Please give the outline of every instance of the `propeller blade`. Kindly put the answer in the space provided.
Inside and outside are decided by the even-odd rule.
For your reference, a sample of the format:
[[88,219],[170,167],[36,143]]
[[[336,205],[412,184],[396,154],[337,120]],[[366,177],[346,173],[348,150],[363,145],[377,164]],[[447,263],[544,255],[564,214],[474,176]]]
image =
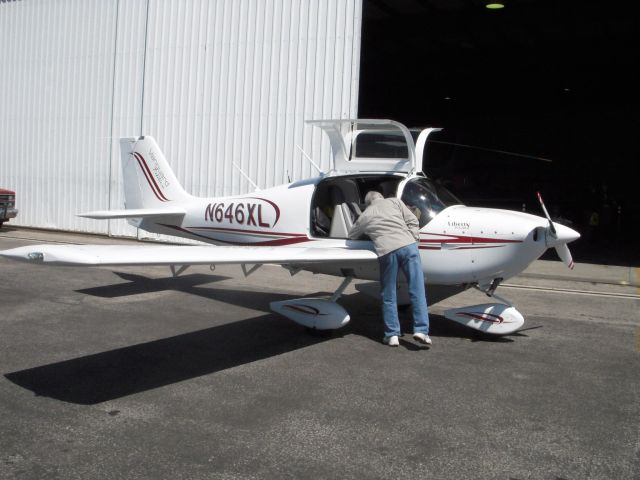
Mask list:
[[556,230],[554,225],[548,212],[544,203],[541,195],[540,192],[537,192],[537,196],[542,208],[545,215],[545,216],[549,222],[549,227],[551,232],[555,237],[556,233]]
[[574,264],[570,251],[566,243],[561,244],[557,245],[556,244],[555,249],[558,255],[563,262],[568,268],[573,269],[575,265]]
[[573,269],[574,267],[574,263],[569,249],[567,243],[575,240],[580,237],[579,233],[565,226],[558,224],[559,231],[553,223],[544,203],[540,192],[537,192],[537,196],[543,211],[549,223],[548,234],[546,241],[547,247],[554,247],[559,257],[568,268]]

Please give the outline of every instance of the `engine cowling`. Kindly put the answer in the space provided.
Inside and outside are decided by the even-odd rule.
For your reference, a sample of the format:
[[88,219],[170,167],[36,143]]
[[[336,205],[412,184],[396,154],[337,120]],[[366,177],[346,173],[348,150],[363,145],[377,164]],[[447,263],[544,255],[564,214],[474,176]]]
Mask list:
[[321,330],[337,329],[343,327],[350,321],[350,317],[346,310],[337,303],[325,298],[300,298],[296,299],[274,302],[269,303],[271,310],[286,317],[295,322],[306,327]]

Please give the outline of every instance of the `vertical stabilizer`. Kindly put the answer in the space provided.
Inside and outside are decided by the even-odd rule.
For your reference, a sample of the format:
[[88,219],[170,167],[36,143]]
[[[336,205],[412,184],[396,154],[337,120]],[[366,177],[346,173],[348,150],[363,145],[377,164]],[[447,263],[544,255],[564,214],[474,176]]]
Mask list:
[[125,202],[126,209],[156,208],[165,205],[170,205],[174,202],[187,200],[190,196],[183,189],[169,165],[164,155],[153,138],[149,136],[141,137],[121,138],[120,142],[124,184]]

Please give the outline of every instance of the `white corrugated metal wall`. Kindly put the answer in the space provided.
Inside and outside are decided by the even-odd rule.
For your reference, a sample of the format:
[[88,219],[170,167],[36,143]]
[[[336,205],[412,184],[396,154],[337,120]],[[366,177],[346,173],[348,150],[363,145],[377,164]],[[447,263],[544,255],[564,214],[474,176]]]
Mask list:
[[[113,55],[116,19],[116,2],[24,1],[0,3],[0,145],[0,184],[17,191],[19,215],[12,223],[42,227],[81,230],[87,226],[71,213],[105,200],[109,194],[110,130],[113,81]],[[91,230],[106,232],[106,226]]]
[[133,236],[136,232],[123,221],[101,222],[77,218],[75,212],[123,207],[118,137],[145,134],[155,136],[185,188],[195,195],[209,196],[247,192],[253,188],[232,165],[236,163],[262,188],[312,175],[314,171],[295,145],[302,146],[322,167],[328,167],[329,145],[303,121],[308,119],[356,117],[357,107],[362,0],[20,0],[0,4],[0,177],[0,186],[17,190],[20,213],[15,224]]

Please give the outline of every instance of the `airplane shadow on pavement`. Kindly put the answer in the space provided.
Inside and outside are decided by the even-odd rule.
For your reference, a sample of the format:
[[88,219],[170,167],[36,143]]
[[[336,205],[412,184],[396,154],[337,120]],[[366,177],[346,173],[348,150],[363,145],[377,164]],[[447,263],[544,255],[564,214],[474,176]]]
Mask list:
[[307,335],[273,313],[171,337],[72,359],[6,374],[8,380],[39,395],[77,404],[96,404],[172,384],[307,347],[326,340]]
[[[330,337],[318,337],[305,334],[304,328],[274,313],[270,313],[188,333],[5,374],[8,380],[39,395],[77,404],[92,405],[168,385],[300,349],[326,341]],[[186,275],[181,277],[152,279],[138,275],[116,272],[116,274],[129,282],[78,290],[83,294],[109,298],[168,290],[174,290],[202,296],[224,302],[247,306],[247,291],[206,288],[197,285],[226,278],[200,274]],[[285,300],[293,296],[251,291],[251,308],[268,311],[269,301]]]
[[[92,405],[168,385],[311,346],[338,336],[355,334],[380,342],[382,331],[382,322],[376,301],[360,293],[342,296],[340,303],[351,313],[352,321],[345,328],[327,335],[310,335],[300,326],[274,313],[270,313],[205,329],[6,374],[8,380],[39,395],[77,404]],[[243,306],[247,304],[247,291],[211,288],[198,285],[226,278],[200,274],[186,275],[181,277],[152,279],[138,275],[115,272],[128,283],[90,288],[78,291],[86,294],[109,298],[170,289],[201,296],[221,302]],[[476,339],[476,332],[432,314],[432,336],[450,336]],[[299,297],[267,292],[251,292],[251,308],[269,312],[269,302]],[[401,313],[402,330],[411,332],[411,317],[410,311]],[[420,348],[404,340],[402,345],[411,350]],[[328,296],[331,292],[317,292],[306,296]]]

